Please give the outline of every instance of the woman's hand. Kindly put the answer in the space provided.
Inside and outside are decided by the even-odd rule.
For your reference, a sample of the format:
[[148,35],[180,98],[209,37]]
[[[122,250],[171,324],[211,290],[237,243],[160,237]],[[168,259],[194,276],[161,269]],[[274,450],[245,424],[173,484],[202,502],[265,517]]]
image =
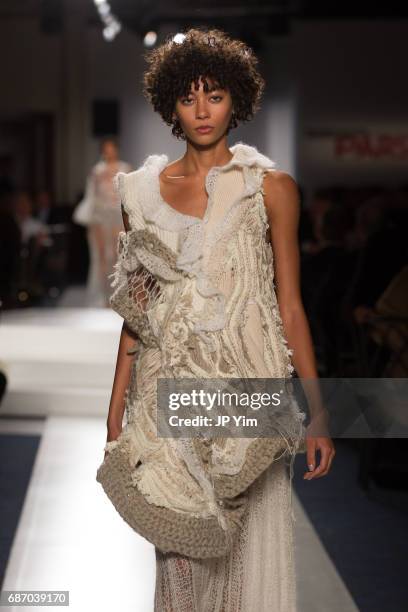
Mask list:
[[[107,437],[106,442],[110,442],[116,440],[119,436],[122,431],[122,423],[120,422],[116,422],[114,423],[109,423],[107,427]],[[104,455],[104,459],[105,459],[109,451],[105,451]]]
[[[306,446],[307,450],[306,457],[309,471],[304,474],[303,478],[308,480],[326,475],[329,470],[336,451],[335,451],[333,442],[330,437],[315,437],[306,435]],[[316,449],[320,450],[321,457],[319,465],[316,468]]]

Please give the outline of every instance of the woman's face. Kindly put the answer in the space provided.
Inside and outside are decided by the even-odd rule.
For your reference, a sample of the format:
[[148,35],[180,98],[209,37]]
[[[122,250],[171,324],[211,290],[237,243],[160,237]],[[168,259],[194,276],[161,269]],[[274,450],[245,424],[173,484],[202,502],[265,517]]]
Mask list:
[[107,141],[103,143],[102,151],[102,155],[103,159],[107,162],[114,161],[116,161],[118,157],[118,151],[115,143],[111,141]]
[[[204,90],[204,83],[200,77],[199,90],[195,90],[194,83],[191,84],[190,95],[177,98],[173,119],[178,118],[186,139],[198,144],[209,144],[217,140],[224,135],[228,127],[231,117],[233,105],[231,96],[228,90],[222,89],[215,89],[206,93]],[[207,132],[196,130],[202,126],[212,126]],[[213,84],[211,80],[207,78],[210,89]]]

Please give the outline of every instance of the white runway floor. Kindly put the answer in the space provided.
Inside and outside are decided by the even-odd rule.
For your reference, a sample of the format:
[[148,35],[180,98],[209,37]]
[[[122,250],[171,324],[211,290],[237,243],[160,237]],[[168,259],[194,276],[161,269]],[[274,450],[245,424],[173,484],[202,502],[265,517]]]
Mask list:
[[[6,363],[11,377],[10,394],[0,411],[10,416],[0,420],[0,433],[42,434],[40,444],[8,563],[2,590],[70,590],[70,610],[77,612],[152,612],[153,606],[155,571],[154,547],[132,531],[116,512],[95,479],[97,468],[102,460],[106,436],[105,421],[121,322],[114,313],[81,309],[59,309],[39,312],[22,311],[3,317],[0,329],[0,360]],[[298,582],[299,612],[354,612],[358,610],[294,493],[294,503],[296,518],[296,559]],[[29,421],[29,414],[46,415],[45,421]],[[38,610],[37,607],[7,607],[8,611]],[[36,394],[35,411],[28,401],[31,394]],[[13,419],[14,414],[27,414],[27,419]],[[49,380],[50,368],[55,378]],[[81,363],[80,369],[76,365],[77,357]],[[88,371],[90,384],[86,385]]]

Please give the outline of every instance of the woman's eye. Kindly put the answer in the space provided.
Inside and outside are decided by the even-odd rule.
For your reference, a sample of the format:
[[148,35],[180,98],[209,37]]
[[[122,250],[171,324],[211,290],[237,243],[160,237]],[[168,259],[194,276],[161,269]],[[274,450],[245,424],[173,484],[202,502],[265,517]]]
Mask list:
[[[182,105],[183,104],[195,101],[193,100],[195,99],[190,98],[183,98],[181,101]],[[219,100],[222,100],[222,96],[218,95],[215,95],[210,97],[212,98],[210,99],[214,99],[215,98]]]

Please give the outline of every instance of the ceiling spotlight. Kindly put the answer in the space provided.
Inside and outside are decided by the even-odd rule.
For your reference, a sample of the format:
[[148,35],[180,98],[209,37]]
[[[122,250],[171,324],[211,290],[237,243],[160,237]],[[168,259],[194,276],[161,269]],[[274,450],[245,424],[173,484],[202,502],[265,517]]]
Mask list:
[[105,26],[103,30],[103,35],[106,41],[112,41],[115,37],[121,30],[121,25],[118,19],[111,13],[111,9],[108,0],[93,0],[101,19]]
[[147,47],[153,47],[155,44],[157,40],[157,33],[154,31],[148,31],[145,35],[143,41],[144,46]]
[[187,37],[182,33],[178,33],[173,37],[172,41],[178,44],[182,44],[184,40]]
[[114,40],[115,37],[121,29],[121,25],[120,24],[116,22],[112,22],[103,29],[103,35],[105,39],[106,40],[110,42],[110,41]]
[[111,10],[109,5],[106,1],[96,7],[99,13],[102,18],[107,16],[110,14]]

